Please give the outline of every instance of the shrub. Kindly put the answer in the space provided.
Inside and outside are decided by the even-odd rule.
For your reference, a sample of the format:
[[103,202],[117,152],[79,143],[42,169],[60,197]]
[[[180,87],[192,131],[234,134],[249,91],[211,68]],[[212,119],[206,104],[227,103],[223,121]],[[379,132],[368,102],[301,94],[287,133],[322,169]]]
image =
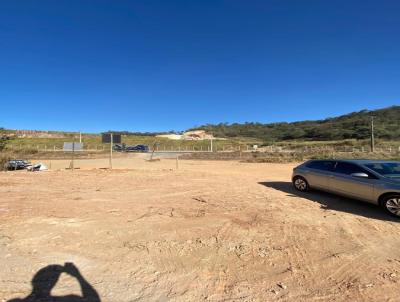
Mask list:
[[0,152],[0,171],[4,171],[5,170],[5,166],[6,164],[12,157],[10,153],[2,152]]

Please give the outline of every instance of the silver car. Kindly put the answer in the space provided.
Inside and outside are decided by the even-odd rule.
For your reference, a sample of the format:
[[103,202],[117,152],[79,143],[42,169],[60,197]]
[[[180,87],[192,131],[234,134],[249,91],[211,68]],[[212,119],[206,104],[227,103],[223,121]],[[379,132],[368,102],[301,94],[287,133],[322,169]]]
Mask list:
[[356,199],[379,205],[391,214],[400,217],[400,161],[368,160],[310,160],[293,169],[292,181],[295,188],[300,191],[305,192],[311,188],[329,192]]

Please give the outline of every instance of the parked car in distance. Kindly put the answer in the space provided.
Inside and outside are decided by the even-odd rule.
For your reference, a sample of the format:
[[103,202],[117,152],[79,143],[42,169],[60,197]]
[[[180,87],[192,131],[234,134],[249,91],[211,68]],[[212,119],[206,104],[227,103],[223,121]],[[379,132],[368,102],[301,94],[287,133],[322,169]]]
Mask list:
[[123,143],[121,144],[114,144],[113,146],[113,150],[119,152],[147,152],[149,151],[149,147],[146,145],[126,145]]
[[149,151],[149,147],[146,145],[138,145],[134,146],[126,146],[125,149],[126,152],[147,152]]
[[9,160],[5,165],[5,170],[11,171],[14,170],[22,170],[32,165],[28,161],[24,160],[16,159],[18,160]]
[[113,146],[113,150],[119,152],[123,152],[125,149],[125,144],[114,144]]
[[387,212],[395,216],[400,217],[400,161],[370,160],[310,160],[300,165],[293,169],[292,180],[294,187],[299,191],[305,192],[312,188],[360,200],[379,205],[384,208]]

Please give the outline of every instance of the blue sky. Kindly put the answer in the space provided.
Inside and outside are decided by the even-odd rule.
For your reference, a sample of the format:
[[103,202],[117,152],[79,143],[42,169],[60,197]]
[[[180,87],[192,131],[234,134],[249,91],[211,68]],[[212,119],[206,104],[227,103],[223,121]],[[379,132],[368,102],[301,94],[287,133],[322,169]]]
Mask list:
[[400,104],[400,1],[340,1],[225,0],[177,1],[171,0],[91,1],[81,0],[25,1],[0,1],[0,95],[1,111],[0,126],[8,128],[60,130],[78,130],[93,132],[108,130],[153,131],[181,130],[207,123],[256,121],[261,122],[289,121],[326,118],[358,110],[379,108]]

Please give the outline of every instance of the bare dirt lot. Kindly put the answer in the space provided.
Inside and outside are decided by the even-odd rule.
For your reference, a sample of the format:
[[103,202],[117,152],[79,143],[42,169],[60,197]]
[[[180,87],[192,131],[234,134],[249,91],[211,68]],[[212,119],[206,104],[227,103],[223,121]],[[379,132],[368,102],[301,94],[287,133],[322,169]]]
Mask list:
[[[167,159],[149,163],[140,158],[132,158],[124,164],[121,159],[114,164],[118,169],[112,171],[83,169],[95,166],[83,161],[76,164],[82,168],[76,171],[60,170],[32,173],[23,171],[0,173],[0,301],[26,297],[32,291],[31,280],[37,271],[51,264],[74,263],[84,278],[96,290],[102,301],[126,302],[131,301],[399,301],[400,267],[400,224],[375,206],[322,193],[314,192],[302,195],[294,191],[289,182],[293,164],[253,164],[230,161],[179,161],[179,170],[175,169],[175,160]],[[51,295],[82,294],[77,279],[63,272]],[[65,162],[53,161],[52,168],[65,166]]]

